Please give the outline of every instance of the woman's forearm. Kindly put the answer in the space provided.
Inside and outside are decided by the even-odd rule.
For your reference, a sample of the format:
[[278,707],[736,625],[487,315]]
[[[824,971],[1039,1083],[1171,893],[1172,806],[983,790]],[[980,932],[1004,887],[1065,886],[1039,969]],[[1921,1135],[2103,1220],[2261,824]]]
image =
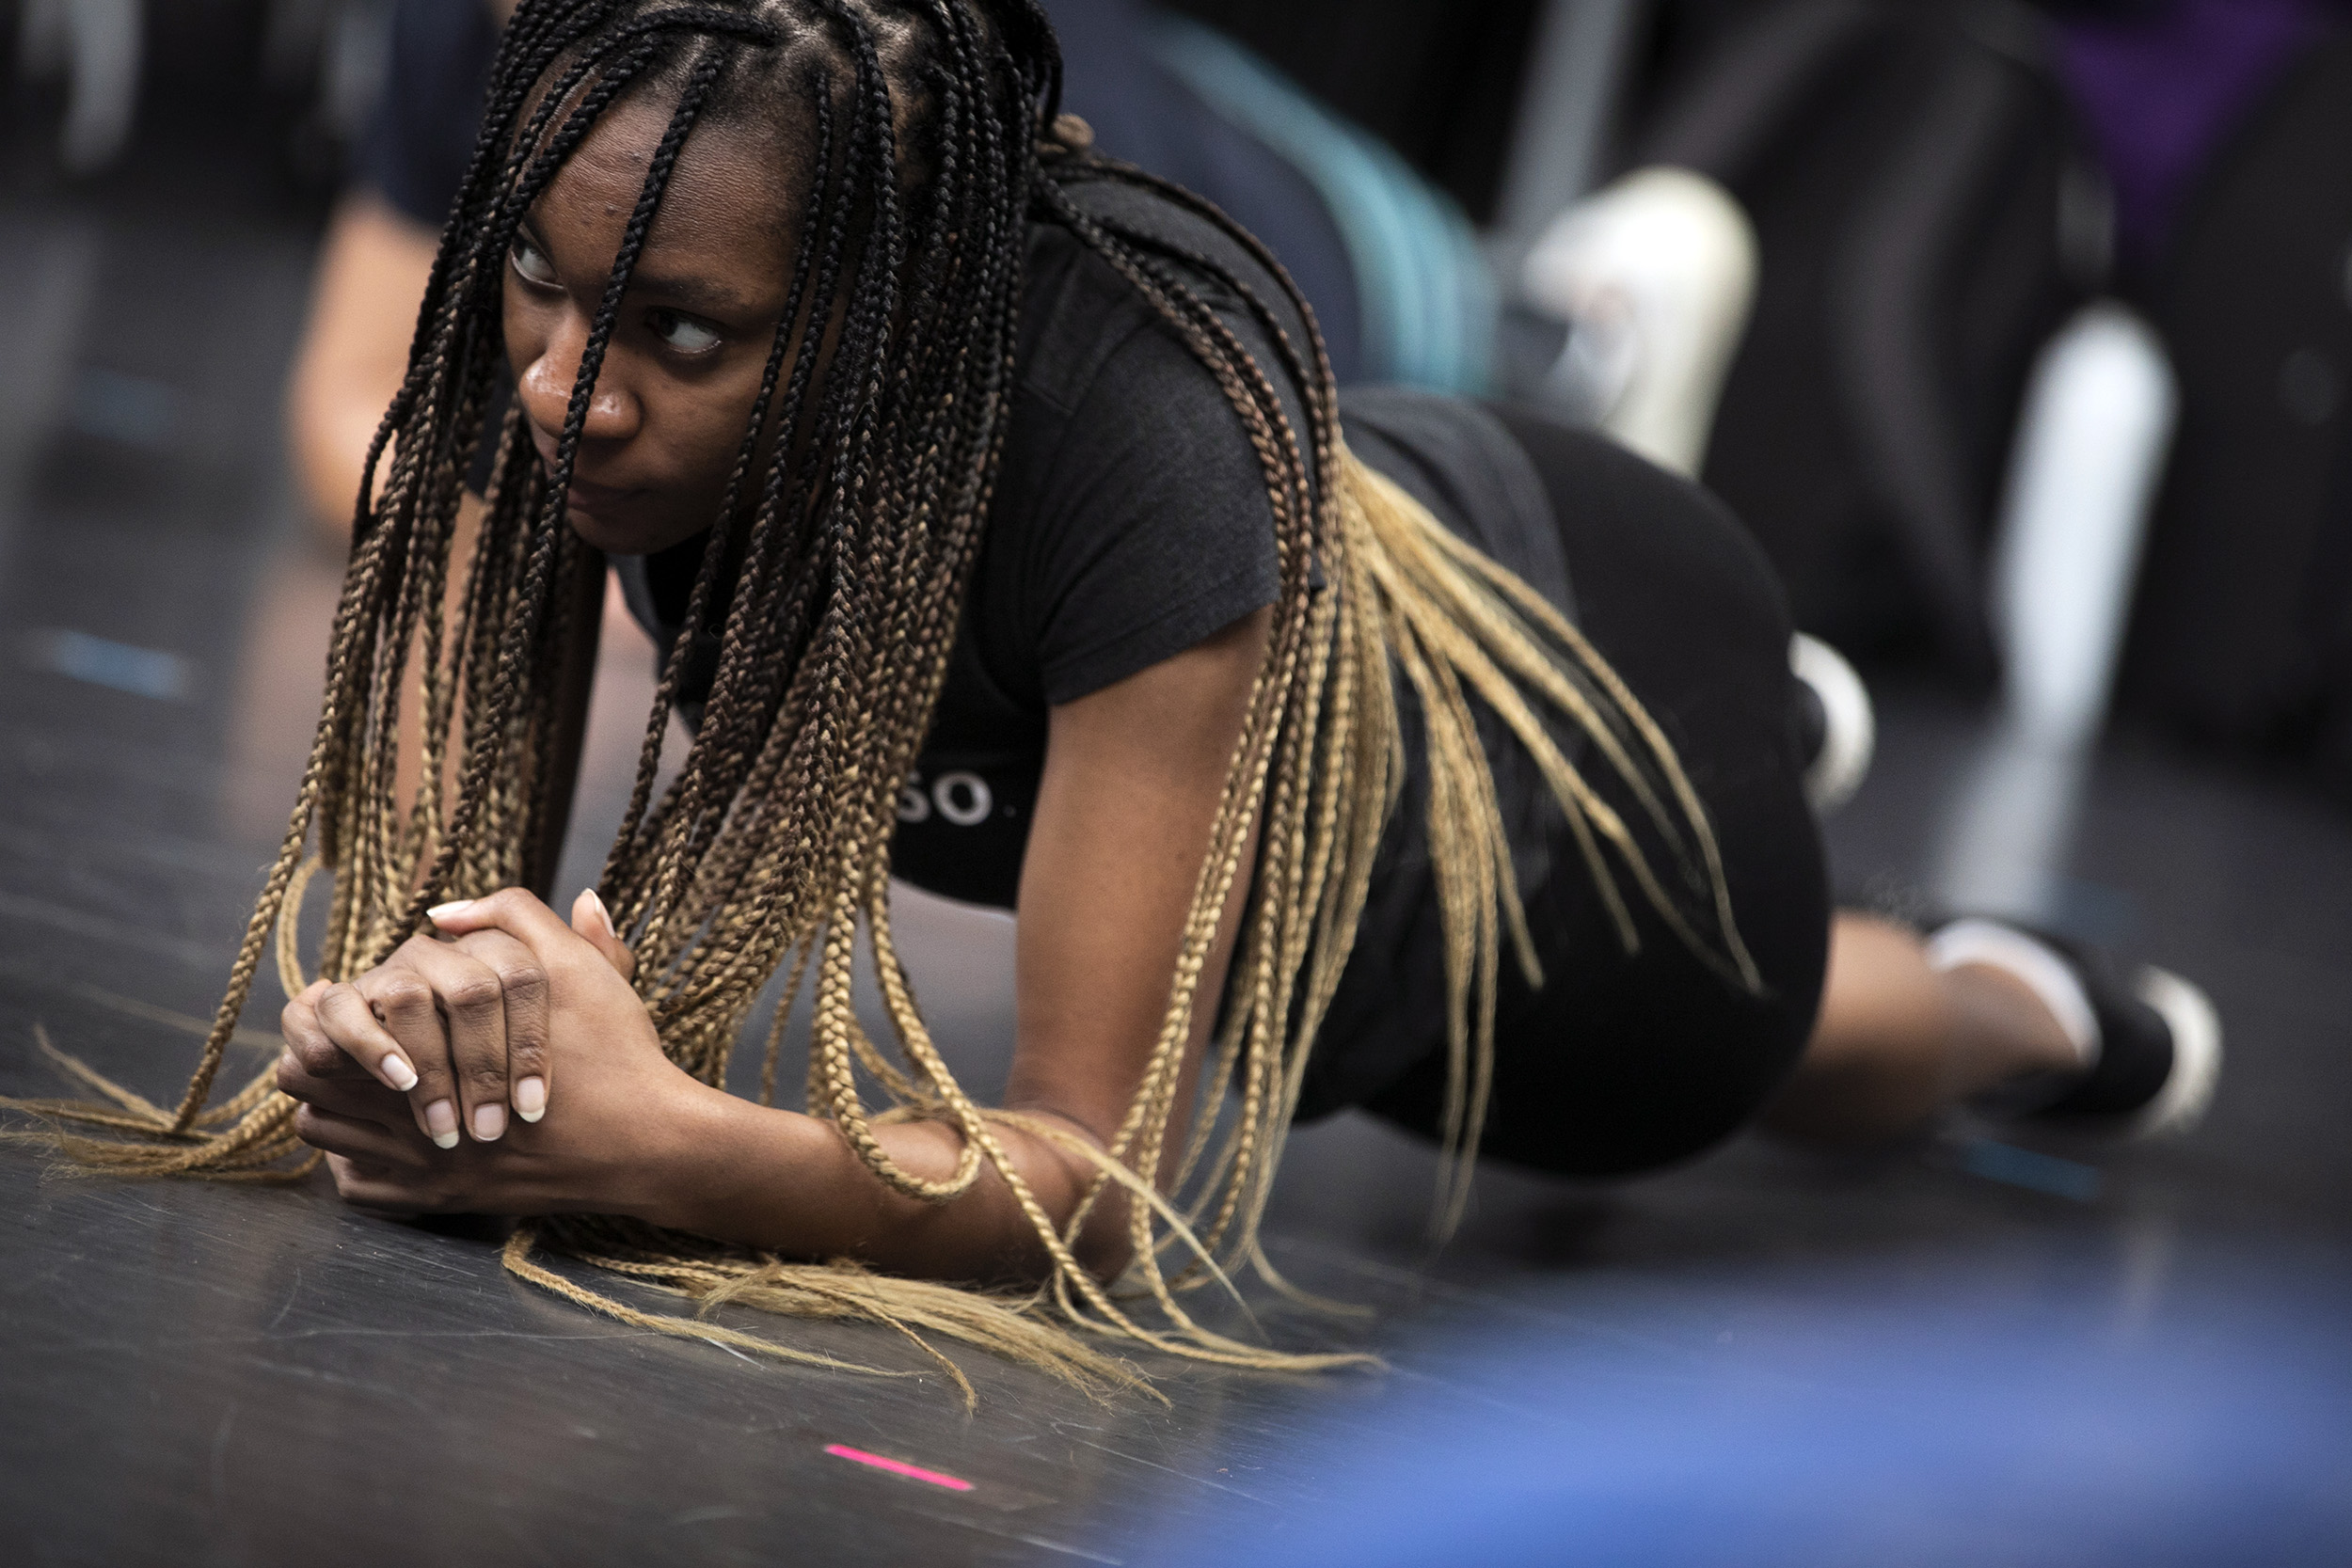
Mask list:
[[[955,1281],[1033,1282],[1051,1273],[1046,1249],[1009,1187],[986,1161],[971,1189],[946,1203],[929,1203],[888,1188],[868,1170],[834,1123],[707,1089],[684,1107],[632,1212],[654,1223],[802,1259],[855,1257],[888,1272]],[[1034,1196],[1058,1226],[1066,1223],[1092,1176],[1092,1167],[1037,1134],[999,1122],[994,1132]],[[952,1176],[963,1145],[957,1129],[935,1122],[906,1122],[874,1128],[875,1139],[897,1164],[918,1177],[936,1180]],[[1115,1274],[1126,1262],[1123,1196],[1108,1192],[1080,1237],[1079,1259],[1101,1277]],[[1032,1112],[1083,1138],[1077,1124]]]

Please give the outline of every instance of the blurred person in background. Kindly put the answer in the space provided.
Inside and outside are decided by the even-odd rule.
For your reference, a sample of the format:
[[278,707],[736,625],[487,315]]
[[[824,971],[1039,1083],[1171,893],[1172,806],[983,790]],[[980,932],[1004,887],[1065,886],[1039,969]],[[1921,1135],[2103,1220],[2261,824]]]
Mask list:
[[422,298],[452,198],[464,173],[500,30],[517,0],[401,0],[394,11],[390,61],[377,111],[355,153],[353,181],[332,210],[315,270],[310,314],[288,388],[290,448],[310,515],[338,538],[348,530],[366,451],[405,372],[417,305]]

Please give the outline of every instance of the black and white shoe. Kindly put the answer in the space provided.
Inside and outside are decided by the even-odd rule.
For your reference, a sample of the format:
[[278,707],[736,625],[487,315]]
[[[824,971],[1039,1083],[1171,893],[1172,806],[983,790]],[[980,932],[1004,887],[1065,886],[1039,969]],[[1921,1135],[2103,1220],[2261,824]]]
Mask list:
[[1791,720],[1804,764],[1804,789],[1816,816],[1825,816],[1848,801],[1867,778],[1875,747],[1875,714],[1867,689],[1851,664],[1831,646],[1801,632],[1792,636],[1789,656],[1796,708]]
[[2034,1118],[2126,1142],[2185,1133],[2201,1119],[2215,1092],[2222,1057],[2222,1032],[2217,1010],[2201,990],[2175,974],[2148,965],[2127,974],[2110,957],[2086,945],[1997,922],[1969,918],[1943,927],[1927,940],[1929,961],[1939,970],[1974,962],[2000,969],[2036,991],[2082,1054],[2085,1069],[2060,1083],[2027,1113]]

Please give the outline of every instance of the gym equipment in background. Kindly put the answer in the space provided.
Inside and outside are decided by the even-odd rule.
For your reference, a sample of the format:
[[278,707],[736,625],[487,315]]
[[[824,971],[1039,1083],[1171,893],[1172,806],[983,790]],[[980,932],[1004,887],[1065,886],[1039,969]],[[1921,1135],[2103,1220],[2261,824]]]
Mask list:
[[1755,233],[1737,202],[1714,182],[1683,169],[1655,166],[1631,173],[1562,214],[1537,239],[1520,269],[1521,295],[1536,309],[1569,327],[1565,346],[1542,390],[1546,400],[1674,472],[1694,477],[1703,462],[1725,373],[1742,338],[1755,293],[1757,263]]
[[2172,442],[2180,400],[2165,348],[2145,321],[2108,301],[2085,308],[2046,347],[2036,366],[2022,417],[1994,555],[1992,601],[2004,666],[2000,710],[1949,806],[1936,872],[1937,894],[1947,907],[2064,927],[2064,866],[2094,750],[2107,715],[2128,607],[2154,494]]
[[2153,521],[2118,698],[2122,710],[2193,742],[2313,768],[2338,800],[2352,802],[2352,29],[2339,29],[2303,55],[2209,167],[2151,289],[2150,313],[2177,362],[2183,393],[2179,436]]
[[2095,738],[2105,718],[2151,504],[2171,446],[2179,401],[2168,355],[2153,330],[2135,313],[2112,301],[2086,307],[2047,346],[2036,366],[2021,421],[1992,568],[1993,600],[2004,664],[2004,712],[2016,731],[2053,745],[2078,749]]
[[1360,316],[1360,379],[1375,382],[1404,382],[1471,396],[1489,391],[1499,297],[1475,235],[1462,211],[1381,142],[1317,104],[1284,75],[1247,48],[1208,26],[1171,15],[1155,22],[1154,56],[1205,104],[1290,165],[1316,193],[1340,230],[1354,272]]
[[62,77],[68,92],[57,141],[58,161],[70,174],[87,175],[110,166],[132,136],[141,79],[146,30],[143,0],[26,0],[18,15],[18,71],[23,80]]
[[[357,135],[372,108],[383,79],[393,0],[241,0],[192,19],[162,7],[151,17],[148,0],[23,0],[16,11],[16,72],[23,83],[58,80],[65,91],[56,141],[56,160],[66,174],[94,176],[119,164],[138,128],[141,100],[156,76],[187,70],[171,26],[208,28],[229,40],[230,55],[258,40],[258,58],[248,55],[236,65],[241,86],[279,101],[294,115],[297,145],[318,144],[331,159]],[[481,5],[484,0],[440,0],[447,5]]]
[[1786,0],[1755,9],[1675,76],[1631,139],[1629,166],[1673,166],[1707,176],[1730,192],[1753,222],[1761,263],[1756,304],[1714,420],[1702,475],[1756,533],[1788,584],[1799,626],[1867,659],[1922,657],[1967,680],[1989,681],[1995,668],[1982,578],[1997,489],[2027,367],[2051,332],[2105,275],[2106,229],[2101,183],[2078,154],[2062,90],[2041,58],[2042,33],[2030,11],[1954,5]]

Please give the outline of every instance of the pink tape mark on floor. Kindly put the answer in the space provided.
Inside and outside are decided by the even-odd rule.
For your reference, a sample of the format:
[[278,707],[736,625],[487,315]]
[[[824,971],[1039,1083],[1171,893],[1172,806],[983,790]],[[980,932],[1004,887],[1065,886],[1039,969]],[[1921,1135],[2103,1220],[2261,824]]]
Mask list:
[[974,1490],[974,1483],[961,1479],[839,1444],[827,1444],[823,1452],[903,1477],[955,1491],[965,1492]]

